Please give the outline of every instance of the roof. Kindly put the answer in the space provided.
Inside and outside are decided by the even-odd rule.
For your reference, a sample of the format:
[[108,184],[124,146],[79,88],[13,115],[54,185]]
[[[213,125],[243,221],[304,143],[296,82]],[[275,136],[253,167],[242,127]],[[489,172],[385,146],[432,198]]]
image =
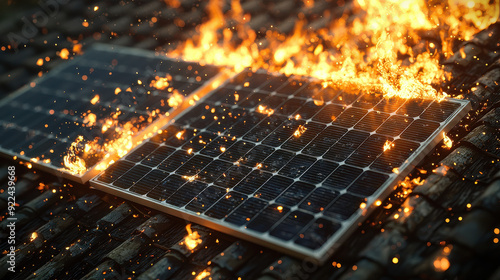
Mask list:
[[[213,279],[341,279],[405,278],[448,279],[500,279],[500,246],[498,242],[500,222],[500,59],[500,23],[495,23],[455,49],[454,55],[444,62],[445,69],[452,73],[452,79],[441,87],[451,94],[462,94],[473,103],[474,110],[449,134],[454,142],[452,150],[439,146],[421,163],[420,170],[436,170],[425,174],[416,169],[412,176],[425,178],[425,183],[415,186],[407,197],[401,196],[401,186],[359,228],[326,264],[320,265],[311,260],[296,259],[198,225],[191,227],[201,235],[203,242],[192,251],[180,244],[186,235],[185,221],[74,183],[37,171],[27,169],[8,160],[0,160],[0,180],[4,187],[7,180],[7,166],[15,164],[18,177],[16,185],[16,236],[17,240],[16,273],[11,275],[6,272],[8,255],[0,260],[0,276],[12,279],[122,279],[126,278],[149,279],[176,279],[193,278],[206,269]],[[30,39],[27,47],[14,54],[0,53],[0,92],[2,96],[25,84],[40,72],[47,71],[62,62],[52,45],[57,43],[60,48],[72,46],[63,38],[70,35],[86,46],[95,40],[147,49],[170,47],[192,34],[194,26],[201,21],[204,1],[184,0],[179,8],[169,8],[161,1],[121,1],[117,4],[112,1],[92,1],[76,0],[63,5],[44,27]],[[254,16],[250,22],[251,28],[264,30],[272,25],[281,32],[291,33],[299,7],[293,0],[286,0],[274,3],[263,1],[245,1],[242,8]],[[338,12],[345,8],[331,1],[318,1],[313,9],[303,10],[312,27],[317,28],[326,23],[322,13],[327,8]],[[21,32],[21,17],[39,11],[36,7],[13,17],[20,20],[0,23],[1,34]],[[158,26],[129,25],[130,19],[145,18],[152,15],[160,18]],[[0,236],[4,240],[10,233],[5,215],[0,224]],[[8,191],[0,194],[0,205],[3,212],[7,209]],[[96,35],[101,29],[124,35],[111,38]],[[185,23],[185,28],[179,28],[172,21],[177,12]],[[50,56],[50,62],[38,67],[35,62],[41,56]],[[81,18],[88,18],[89,27],[82,27]],[[4,242],[0,246],[5,255],[8,251],[8,245]],[[103,13],[91,13],[95,5]],[[2,46],[9,39],[2,35]]]

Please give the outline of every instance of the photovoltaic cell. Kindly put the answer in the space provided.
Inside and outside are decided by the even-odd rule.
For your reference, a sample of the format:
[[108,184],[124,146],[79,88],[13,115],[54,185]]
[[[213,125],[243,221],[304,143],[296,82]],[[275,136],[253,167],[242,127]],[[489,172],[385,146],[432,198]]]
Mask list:
[[[172,111],[168,101],[172,94],[166,89],[156,89],[149,84],[156,76],[161,77],[171,76],[170,87],[186,97],[203,89],[220,71],[219,67],[208,66],[171,59],[143,51],[102,45],[96,45],[82,55],[74,58],[51,72],[36,80],[4,100],[0,105],[0,130],[4,136],[0,141],[0,153],[7,156],[35,162],[40,167],[53,172],[60,170],[71,179],[82,181],[89,180],[92,174],[74,175],[64,172],[63,156],[77,136],[81,135],[87,140],[99,139],[100,144],[114,138],[113,127],[103,132],[101,120],[114,117],[116,121],[115,127],[119,127],[128,122],[132,123],[137,137],[144,133],[146,127],[163,116],[163,121],[169,118],[164,116]],[[155,145],[149,143],[127,157],[129,161],[138,162],[156,149]],[[86,159],[86,166],[90,169],[104,157],[106,153],[102,153]],[[150,166],[159,164],[154,158],[149,160]],[[157,144],[164,143],[163,139],[158,139]]]
[[[268,73],[244,71],[208,95],[177,118],[175,123],[168,126],[90,182],[96,187],[126,197],[172,214],[294,254],[324,260],[373,208],[373,202],[388,195],[399,180],[405,176],[442,137],[442,132],[451,128],[467,111],[469,102],[450,99],[441,102],[421,100],[386,99],[377,93],[347,92],[328,87],[310,79],[272,75]],[[386,143],[393,143],[389,150],[383,151]],[[367,207],[361,211],[360,203],[366,203]]]

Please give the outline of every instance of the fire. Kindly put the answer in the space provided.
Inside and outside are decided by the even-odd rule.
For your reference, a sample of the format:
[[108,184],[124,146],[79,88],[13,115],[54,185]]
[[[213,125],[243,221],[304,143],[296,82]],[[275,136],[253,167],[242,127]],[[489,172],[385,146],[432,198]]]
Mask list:
[[255,110],[260,113],[269,115],[269,116],[273,114],[274,112],[274,110],[269,108],[266,107],[268,106],[260,105],[259,105],[257,109]]
[[33,242],[37,237],[38,239],[38,234],[35,232],[33,232],[30,238],[30,242]]
[[62,59],[67,60],[69,58],[69,54],[70,54],[68,49],[64,48],[59,52],[58,53],[58,54]]
[[170,107],[175,108],[179,106],[183,101],[184,99],[183,95],[182,95],[176,90],[175,89],[169,98],[167,102]]
[[212,274],[209,271],[205,270],[204,270],[198,274],[195,279],[196,280],[202,280],[210,276]]
[[181,140],[184,133],[184,131],[180,131],[176,133],[176,138],[180,140]]
[[[308,23],[304,20],[299,20],[292,35],[286,36],[275,31],[268,31],[265,35],[266,46],[262,47],[260,41],[256,41],[256,32],[248,26],[251,16],[244,13],[238,0],[232,0],[229,12],[223,13],[221,0],[211,0],[207,6],[209,20],[197,27],[198,34],[180,45],[172,55],[211,64],[227,66],[239,71],[247,67],[261,68],[290,75],[303,75],[315,77],[337,87],[382,92],[386,97],[421,98],[441,100],[448,95],[434,86],[448,79],[439,61],[449,57],[452,53],[453,44],[457,40],[469,40],[472,35],[496,22],[500,12],[499,1],[470,1],[452,0],[430,5],[425,1],[401,1],[359,0],[354,2],[351,10],[340,17],[335,18],[324,28],[317,30],[307,29]],[[421,42],[422,31],[432,31],[440,37],[440,44],[430,43],[428,47],[418,48],[413,47]],[[313,0],[304,0],[303,5],[307,8],[315,4]],[[348,14],[364,14],[363,18],[352,19]],[[436,50],[440,46],[442,50]]]
[[83,136],[78,136],[74,142],[71,145],[63,159],[64,160],[64,164],[66,168],[70,173],[75,174],[83,174],[87,170],[85,161],[78,155],[81,153],[81,143],[84,139]]
[[83,123],[87,125],[88,126],[93,126],[95,125],[97,120],[97,116],[91,112],[83,117]]
[[182,177],[182,178],[190,182],[191,182],[198,178],[198,175],[194,175],[190,176],[185,175],[183,176]]
[[201,236],[197,233],[199,232],[195,231],[193,232],[191,229],[191,224],[186,225],[186,227],[188,233],[187,237],[186,235],[183,242],[181,242],[181,245],[185,245],[189,250],[194,250],[198,245],[202,243],[202,241]]
[[171,75],[168,74],[164,77],[162,77],[156,76],[154,80],[151,81],[150,86],[158,89],[161,90],[167,89],[169,87],[170,83],[169,83],[172,79]]
[[444,147],[449,148],[447,149],[451,149],[453,145],[453,141],[447,136],[445,132],[443,132],[443,141]]
[[[458,43],[471,38],[474,34],[495,22],[500,14],[500,0],[481,0],[475,1],[449,0],[429,5],[423,0],[414,1],[406,0],[401,1],[357,0],[347,7],[345,14],[334,16],[322,29],[309,29],[310,23],[301,15],[290,36],[271,30],[258,35],[250,26],[251,15],[244,13],[239,0],[231,0],[231,9],[225,9],[223,0],[210,0],[206,6],[208,16],[206,21],[196,27],[196,33],[167,55],[207,64],[225,66],[237,72],[249,67],[253,70],[262,68],[268,71],[288,75],[310,76],[319,79],[324,87],[330,86],[341,90],[353,92],[371,92],[381,94],[385,97],[420,98],[442,100],[448,96],[440,87],[452,74],[444,72],[441,62],[452,55]],[[83,115],[85,126],[101,125],[103,133],[116,133],[114,140],[102,143],[96,139],[85,139],[90,148],[82,153],[96,153],[125,155],[133,146],[132,137],[138,130],[136,120],[122,125],[116,119],[120,112],[109,118],[98,120],[90,111]],[[157,76],[149,83],[150,87],[170,93],[167,103],[171,107],[177,107],[184,102],[184,96],[171,87],[172,76],[161,77]],[[85,168],[85,162],[76,149],[82,140],[77,139],[65,156],[65,167],[73,173],[80,174]],[[73,50],[63,49],[57,54],[64,59],[69,59],[71,53],[79,53],[82,45],[73,40]],[[274,115],[274,110],[260,104],[255,111],[267,115]],[[421,36],[429,33],[437,36],[435,42],[424,44],[427,40]],[[326,100],[321,96],[314,96],[313,101],[316,106],[323,106]],[[304,9],[308,9],[316,3],[312,0],[303,0]],[[173,7],[180,5],[178,0],[163,0]],[[293,133],[297,138],[305,131],[300,127]],[[97,95],[90,101],[94,104],[100,101]],[[122,88],[115,88],[115,95],[122,92]],[[180,139],[184,132],[178,132],[175,136]],[[99,170],[105,169],[107,165],[98,165]],[[353,13],[364,16],[353,19]],[[234,94],[235,101],[241,99],[239,95]],[[384,145],[384,151],[394,146]],[[132,88],[126,88],[125,92],[131,92]],[[398,168],[392,171],[398,173]]]
[[[96,157],[105,159],[111,155],[117,155],[119,158],[125,156],[134,146],[134,135],[141,129],[137,125],[141,119],[135,119],[123,124],[119,122],[118,117],[122,114],[119,111],[106,118],[98,120],[94,113],[88,113],[82,117],[86,126],[101,125],[101,131],[103,134],[112,131],[114,138],[106,141],[102,141],[102,135],[93,139],[86,139],[82,136],[78,136],[67,151],[64,157],[64,169],[72,174],[81,175],[87,171],[86,159]],[[102,162],[95,166],[97,170],[104,170],[115,161],[111,161],[106,163]],[[152,122],[152,117],[146,121]]]
[[296,137],[300,137],[307,129],[305,126],[301,125],[300,125],[296,131],[295,131],[293,135]]
[[388,140],[387,140],[384,145],[383,148],[383,150],[384,152],[391,149],[393,147],[394,147],[395,144],[391,142]]

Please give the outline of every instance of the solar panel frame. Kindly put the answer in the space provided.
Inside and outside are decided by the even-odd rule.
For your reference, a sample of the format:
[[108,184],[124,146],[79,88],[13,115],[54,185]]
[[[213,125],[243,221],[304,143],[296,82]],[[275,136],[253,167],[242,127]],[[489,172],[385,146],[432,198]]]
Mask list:
[[[183,102],[176,108],[170,108],[168,112],[168,116],[162,115],[134,135],[132,139],[133,146],[137,145],[144,137],[153,133],[160,127],[165,126],[181,112],[190,106],[189,103],[201,98],[228,78],[230,72],[226,69],[219,67],[219,72],[213,77],[209,79],[197,89],[185,96]],[[0,145],[0,156],[7,158],[31,163],[33,167],[64,178],[80,183],[84,183],[99,174],[100,170],[96,170],[96,166],[100,164],[106,164],[119,158],[116,153],[111,154],[92,165],[85,173],[80,175],[71,173],[67,170],[42,161],[35,161],[31,160],[37,155],[30,156],[24,155],[5,148]],[[132,58],[136,59],[138,57],[155,59],[165,61],[177,62],[198,63],[168,57],[164,54],[133,48],[96,43],[88,51],[108,52],[112,53],[128,55]],[[39,84],[56,76],[70,67],[78,65],[81,61],[85,67],[85,56],[81,55],[58,66],[43,76],[35,79],[31,83]],[[32,89],[29,83],[0,100],[0,107],[8,106],[10,102],[23,95]],[[29,117],[40,113],[29,111],[25,114],[27,123],[32,123],[36,117]],[[75,81],[64,86],[61,90],[68,91],[71,86],[75,86],[78,83]],[[25,127],[19,127],[21,131],[34,133],[38,135],[39,131],[34,131]],[[55,138],[53,139],[63,143],[71,143],[64,140]],[[65,109],[73,110],[74,108],[64,106]],[[78,102],[74,102],[73,106],[78,106]],[[127,106],[127,104],[121,104],[117,106]],[[126,73],[122,70],[120,74]],[[45,116],[45,114],[41,114],[40,117]],[[15,110],[22,110],[21,107]],[[129,82],[134,82],[137,80],[132,80]],[[2,121],[0,118],[0,128]],[[56,121],[60,120],[55,117]]]
[[[253,230],[248,230],[246,226],[239,226],[212,217],[219,217],[216,209],[208,208],[208,214],[202,214],[186,211],[186,207],[173,207],[144,195],[140,195],[99,181],[99,176],[94,177],[90,182],[93,187],[172,215],[233,235],[300,258],[311,258],[321,263],[334,253],[365,218],[376,208],[375,201],[384,199],[393,191],[393,187],[407,175],[443,138],[443,132],[447,132],[463,118],[471,108],[470,101],[447,98],[446,101],[456,103],[459,107],[447,117],[425,142],[422,142],[418,149],[411,154],[399,168],[399,172],[388,175],[388,179],[370,195],[366,198],[366,208],[360,209],[360,201],[356,204],[349,204],[357,209],[354,214],[344,220],[334,219],[340,223],[331,227],[334,232],[331,236],[317,238],[326,238],[325,242],[317,248],[312,249],[294,244],[293,240],[285,241],[274,236],[279,233],[274,229],[262,232],[262,228],[258,226]],[[320,191],[319,198],[331,197],[332,201],[345,191],[337,191],[326,188],[321,185],[316,187],[313,192]],[[231,216],[237,208],[241,205],[235,192],[229,191],[237,197],[230,197],[231,203],[226,203],[227,207],[234,206],[229,212]],[[283,206],[283,212],[297,211],[297,207],[289,207],[283,202],[277,205],[272,198],[272,204],[266,204],[267,208],[279,205]],[[253,204],[256,208],[263,204],[261,200],[252,196],[253,191],[249,191],[249,200],[254,200]],[[331,217],[325,214],[320,215],[319,211],[314,211],[312,217],[321,217],[313,223],[328,220],[319,216]],[[199,105],[216,94],[217,90],[214,90],[199,101]],[[239,77],[237,73],[229,80],[222,84],[220,88],[230,84]],[[176,119],[181,118],[191,110],[187,110],[179,115]],[[296,77],[292,76],[289,80],[304,79],[304,77]],[[291,88],[303,88],[303,86],[290,85]],[[307,78],[308,82],[316,80]],[[256,146],[263,145],[259,141]],[[303,229],[314,228],[310,226]],[[350,103],[354,102],[357,98]]]

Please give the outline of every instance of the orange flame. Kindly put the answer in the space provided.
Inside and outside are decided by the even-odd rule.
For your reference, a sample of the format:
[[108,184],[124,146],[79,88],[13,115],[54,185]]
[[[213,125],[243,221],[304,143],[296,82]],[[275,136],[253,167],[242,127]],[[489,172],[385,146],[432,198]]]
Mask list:
[[299,125],[298,129],[295,131],[293,135],[296,137],[300,137],[307,129],[305,126],[301,125]]
[[171,75],[168,74],[164,77],[162,77],[156,76],[154,80],[151,81],[150,86],[158,89],[161,90],[167,89],[169,87],[170,83],[169,83],[172,79]]
[[35,232],[33,232],[30,238],[30,242],[33,242],[37,237],[38,239],[38,234]]
[[453,141],[447,136],[445,132],[443,132],[443,143],[445,148],[451,149],[453,145]]
[[210,276],[212,274],[207,270],[205,269],[196,276],[195,280],[202,280]]
[[70,173],[75,174],[82,174],[87,170],[85,161],[79,156],[81,148],[79,147],[81,142],[84,140],[83,136],[78,136],[74,142],[71,145],[63,159],[64,160],[64,164],[66,168]]
[[183,95],[182,95],[176,90],[175,89],[169,98],[167,102],[170,107],[175,108],[179,106],[183,101],[184,99]]
[[186,227],[188,234],[182,243],[181,241],[181,245],[185,245],[189,250],[194,250],[198,245],[202,243],[202,241],[201,236],[197,233],[199,232],[195,231],[193,232],[191,229],[191,224],[186,225]]
[[384,145],[383,148],[383,150],[384,152],[391,149],[393,147],[394,147],[395,144],[391,142],[388,140],[387,140]]
[[[270,31],[266,32],[266,45],[263,49],[260,41],[256,41],[256,32],[247,26],[251,15],[244,15],[239,2],[235,0],[231,2],[232,10],[224,16],[221,0],[211,0],[207,6],[209,20],[197,27],[198,34],[179,46],[174,55],[201,62],[232,67],[237,72],[247,67],[262,68],[288,75],[305,75],[315,77],[342,88],[355,88],[382,92],[386,97],[423,98],[441,100],[448,95],[444,92],[436,90],[432,85],[442,82],[446,77],[439,60],[450,56],[453,43],[455,39],[468,40],[474,34],[496,21],[500,13],[498,0],[462,1],[451,0],[429,6],[425,1],[402,1],[358,0],[353,3],[351,11],[366,14],[362,19],[358,18],[352,20],[347,13],[339,18],[333,17],[326,27],[318,30],[307,29],[305,20],[299,20],[292,35],[288,36]],[[441,40],[442,52],[438,54],[435,43],[430,43],[428,48],[418,49],[411,47],[421,42],[421,31],[436,31]],[[236,26],[229,28],[224,24],[230,22],[236,22]],[[304,5],[309,8],[315,1],[304,1]],[[240,40],[230,40],[235,36]],[[234,41],[242,42],[235,46]]]
[[258,112],[262,114],[266,114],[270,116],[271,115],[274,113],[274,110],[269,108],[266,107],[268,106],[261,105],[260,104],[256,110]]

